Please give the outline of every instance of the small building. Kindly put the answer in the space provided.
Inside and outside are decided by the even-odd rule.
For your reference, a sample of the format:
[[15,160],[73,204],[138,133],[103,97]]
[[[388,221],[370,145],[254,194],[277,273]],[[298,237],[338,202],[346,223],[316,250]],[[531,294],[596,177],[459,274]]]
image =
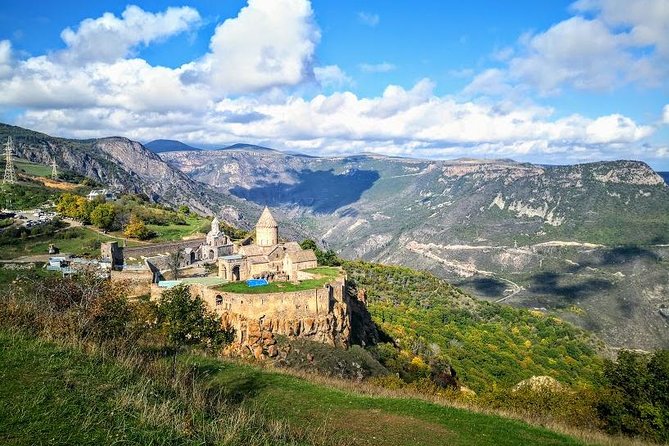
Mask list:
[[105,201],[113,201],[118,198],[114,192],[107,189],[95,189],[90,192],[87,197],[89,201],[95,200],[97,199],[101,199]]

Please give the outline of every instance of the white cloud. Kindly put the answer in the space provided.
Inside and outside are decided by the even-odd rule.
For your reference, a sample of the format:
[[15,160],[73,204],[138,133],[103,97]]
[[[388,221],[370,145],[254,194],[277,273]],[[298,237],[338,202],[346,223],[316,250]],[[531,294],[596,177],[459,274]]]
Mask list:
[[663,111],[662,122],[669,125],[669,104],[668,104],[664,106]]
[[653,131],[652,127],[646,126],[639,126],[631,119],[618,114],[615,114],[607,116],[599,117],[586,126],[586,141],[592,143],[622,143],[638,141],[650,135]]
[[210,53],[190,68],[196,71],[190,73],[194,78],[208,83],[218,90],[225,93],[245,93],[273,87],[297,85],[310,75],[315,48],[320,39],[320,33],[314,21],[310,2],[306,0],[249,0],[248,5],[241,10],[237,17],[226,20],[217,27],[210,43]]
[[359,69],[364,72],[369,73],[383,73],[393,71],[397,68],[394,64],[386,62],[381,63],[375,64],[364,63],[359,65]]
[[11,74],[12,54],[11,42],[8,40],[0,40],[0,79]]
[[[314,51],[319,35],[308,0],[252,0],[237,16],[218,26],[206,56],[177,68],[154,66],[139,58],[127,58],[134,46],[155,41],[157,31],[147,31],[144,37],[130,36],[100,58],[92,58],[84,49],[102,37],[96,33],[102,18],[81,22],[69,49],[83,65],[73,67],[60,52],[15,61],[9,41],[0,41],[0,105],[27,109],[17,119],[17,124],[58,135],[88,138],[119,134],[141,140],[168,138],[215,144],[236,141],[247,141],[278,147],[322,153],[348,153],[365,151],[414,156],[449,156],[541,157],[563,161],[632,156],[642,151],[654,157],[657,150],[645,142],[654,129],[617,114],[591,119],[578,115],[555,118],[551,109],[523,101],[466,101],[449,96],[436,96],[434,83],[425,78],[410,88],[390,84],[379,97],[360,97],[348,90],[302,98],[297,94],[303,82],[313,87],[314,78],[323,86],[340,88],[353,81],[337,64],[312,68]],[[510,84],[508,70],[493,69],[480,74],[470,89],[495,94],[519,93],[516,85]],[[552,46],[556,35],[528,36],[526,43],[545,63],[566,60],[571,56]],[[396,68],[386,61],[376,65],[361,65],[360,70],[379,73]],[[560,78],[546,84],[549,89],[566,81]],[[168,10],[151,16],[166,17]],[[182,25],[173,25],[173,33]],[[559,46],[568,43],[558,39]],[[663,118],[667,122],[667,106]]]
[[358,12],[357,17],[359,22],[370,27],[374,27],[378,25],[380,21],[380,16],[377,14],[361,11],[363,12]]
[[[570,87],[580,90],[610,90],[629,84],[635,84],[645,87],[655,87],[662,84],[669,74],[669,10],[666,0],[642,0],[631,2],[623,0],[580,0],[572,5],[572,9],[577,15],[556,24],[543,32],[522,35],[513,56],[507,49],[501,60],[497,51],[492,57],[507,64],[502,68],[497,69],[494,92],[507,91],[500,84],[533,88],[544,94],[555,94],[565,87]],[[487,95],[491,90],[489,82],[483,82],[491,73],[483,72],[469,87],[469,92],[479,91]]]
[[200,14],[194,9],[189,7],[169,8],[164,12],[154,14],[143,10],[137,6],[131,5],[126,7],[120,18],[111,13],[106,13],[95,19],[87,19],[81,22],[76,30],[67,27],[60,35],[68,47],[60,55],[67,63],[112,62],[129,55],[132,49],[140,44],[147,45],[154,41],[166,38],[189,29],[200,21]]
[[575,11],[583,13],[597,13],[602,21],[612,28],[629,27],[623,35],[627,37],[630,45],[643,46],[653,45],[665,57],[669,56],[669,38],[669,6],[665,0],[578,0],[571,6]]
[[338,65],[327,65],[329,66],[315,67],[313,71],[316,79],[319,84],[324,87],[341,87],[349,85],[353,83],[353,81]]
[[321,153],[351,153],[366,151],[415,156],[485,156],[525,158],[533,156],[553,157],[560,161],[594,159],[609,156],[621,157],[639,155],[638,150],[653,151],[640,143],[654,130],[621,115],[606,116],[593,120],[577,115],[551,120],[551,111],[541,107],[522,107],[503,109],[496,105],[457,101],[453,98],[434,96],[432,81],[422,80],[410,89],[390,85],[380,97],[362,98],[350,92],[340,92],[307,99],[290,95],[268,101],[264,97],[252,96],[225,99],[197,108],[183,108],[166,111],[145,111],[99,106],[76,110],[49,109],[28,111],[21,118],[21,124],[44,131],[80,137],[91,137],[118,132],[142,140],[164,137],[209,143],[247,141],[268,144],[272,146]]

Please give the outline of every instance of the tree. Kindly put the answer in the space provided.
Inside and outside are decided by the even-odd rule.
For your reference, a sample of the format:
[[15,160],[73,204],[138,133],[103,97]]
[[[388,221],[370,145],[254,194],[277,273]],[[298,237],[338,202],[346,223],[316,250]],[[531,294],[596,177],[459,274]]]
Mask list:
[[205,304],[199,296],[192,296],[187,286],[179,285],[164,292],[160,300],[157,313],[159,326],[162,328],[170,343],[176,347],[205,343],[210,346],[221,345],[231,341],[232,335],[229,331],[223,330],[220,317],[208,311]]
[[180,265],[183,258],[184,252],[183,248],[179,248],[169,255],[167,263],[169,268],[173,275],[173,279],[176,280],[178,279]]
[[341,266],[341,260],[334,251],[330,249],[326,251],[321,250],[317,245],[315,241],[310,239],[306,239],[300,243],[301,248],[307,250],[313,250],[316,256],[318,264],[322,266]]
[[181,214],[188,215],[190,214],[190,210],[188,206],[184,205],[180,205],[182,206],[179,206],[178,211]]
[[127,237],[136,238],[142,240],[146,240],[151,238],[155,236],[155,233],[149,229],[146,225],[140,218],[135,215],[132,215],[129,222],[126,227],[123,234]]
[[651,355],[627,351],[620,351],[616,362],[610,361],[605,362],[604,376],[605,384],[602,397],[597,409],[609,432],[637,436],[660,443],[669,441],[669,397],[667,393],[669,389],[669,350],[660,350]]
[[97,206],[97,202],[92,202],[81,196],[69,193],[66,193],[61,196],[56,205],[56,210],[64,216],[78,220],[86,224],[90,223],[90,216],[93,209]]
[[116,215],[116,209],[114,205],[110,203],[104,203],[96,206],[93,210],[90,215],[90,219],[92,223],[102,229],[107,230],[111,229],[115,219]]

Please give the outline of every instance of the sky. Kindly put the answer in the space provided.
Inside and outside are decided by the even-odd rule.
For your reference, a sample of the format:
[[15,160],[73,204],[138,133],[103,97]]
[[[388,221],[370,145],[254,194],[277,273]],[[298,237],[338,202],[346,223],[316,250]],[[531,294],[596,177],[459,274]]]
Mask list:
[[197,146],[213,147],[242,142],[316,155],[337,155],[367,152],[424,158],[505,158],[545,164],[566,164],[614,159],[642,159],[657,170],[669,170],[669,0],[486,1],[410,0],[322,0],[118,1],[0,1],[0,120],[57,136],[83,138],[118,135],[145,142],[155,139],[175,139]]

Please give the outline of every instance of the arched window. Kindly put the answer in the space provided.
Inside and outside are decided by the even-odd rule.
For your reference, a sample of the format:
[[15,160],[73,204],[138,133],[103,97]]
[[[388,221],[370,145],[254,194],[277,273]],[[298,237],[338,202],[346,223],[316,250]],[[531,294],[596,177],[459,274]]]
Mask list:
[[222,305],[223,301],[223,297],[220,295],[216,295],[215,299],[215,303],[217,307],[218,306]]

